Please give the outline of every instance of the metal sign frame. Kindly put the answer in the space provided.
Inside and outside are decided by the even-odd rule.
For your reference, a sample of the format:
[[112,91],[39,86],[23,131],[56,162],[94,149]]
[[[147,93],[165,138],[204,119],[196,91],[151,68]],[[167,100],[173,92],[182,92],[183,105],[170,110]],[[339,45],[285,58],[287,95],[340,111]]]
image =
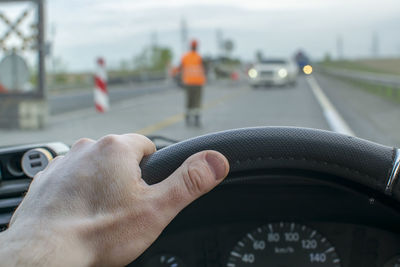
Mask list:
[[18,93],[14,92],[2,94],[0,94],[0,98],[7,98],[11,97],[16,98],[27,98],[42,99],[46,99],[46,95],[45,60],[46,47],[45,42],[45,22],[44,5],[45,0],[0,0],[0,4],[4,3],[31,2],[36,4],[37,20],[37,35],[38,69],[38,81],[36,90],[33,92],[24,92]]

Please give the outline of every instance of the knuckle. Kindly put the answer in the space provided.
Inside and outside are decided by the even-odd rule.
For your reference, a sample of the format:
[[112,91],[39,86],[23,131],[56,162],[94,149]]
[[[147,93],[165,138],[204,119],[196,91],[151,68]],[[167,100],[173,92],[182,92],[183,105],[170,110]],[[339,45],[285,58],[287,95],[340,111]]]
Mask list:
[[199,163],[192,163],[184,170],[183,175],[183,180],[186,188],[190,195],[195,196],[199,195],[203,193],[207,190],[207,181],[206,177],[209,171],[205,164]]
[[145,142],[150,144],[154,143],[147,137],[143,135],[135,133],[131,133],[133,134],[127,134],[127,136],[128,136],[134,140],[138,141],[139,142]]
[[86,138],[82,138],[80,139],[73,144],[72,148],[79,148],[89,144],[92,144],[94,141],[92,139]]
[[142,140],[147,137],[144,136],[136,133],[132,133],[127,135],[133,138]]
[[101,147],[113,147],[119,145],[120,141],[120,139],[118,135],[114,135],[113,134],[102,137],[98,142],[98,145]]

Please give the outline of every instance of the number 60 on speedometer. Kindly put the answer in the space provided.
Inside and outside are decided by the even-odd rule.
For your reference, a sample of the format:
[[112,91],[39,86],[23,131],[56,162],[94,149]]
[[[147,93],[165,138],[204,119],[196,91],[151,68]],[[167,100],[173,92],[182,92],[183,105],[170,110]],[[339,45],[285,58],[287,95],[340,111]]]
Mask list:
[[248,233],[238,242],[230,253],[226,267],[239,267],[246,266],[263,267],[267,266],[286,267],[299,266],[306,267],[310,266],[341,267],[340,260],[334,248],[326,238],[322,236],[316,231],[306,226],[294,223],[279,223],[271,223],[258,228],[252,232]]

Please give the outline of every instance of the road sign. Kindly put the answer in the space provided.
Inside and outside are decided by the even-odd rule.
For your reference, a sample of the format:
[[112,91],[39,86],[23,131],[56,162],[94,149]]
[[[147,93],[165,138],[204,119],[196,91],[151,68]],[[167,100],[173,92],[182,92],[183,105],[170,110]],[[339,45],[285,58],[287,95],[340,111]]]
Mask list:
[[[7,55],[14,53],[24,57],[24,59],[32,59],[36,57],[35,54],[37,54],[37,66],[34,66],[36,75],[33,77],[36,82],[26,86],[31,77],[30,74],[26,75],[26,71],[21,71],[17,74],[5,77],[5,72],[1,71],[2,80],[6,79],[7,85],[0,81],[5,90],[0,94],[0,99],[5,98],[15,97],[19,99],[46,99],[45,76],[45,58],[47,49],[44,38],[45,29],[44,10],[45,0],[0,0],[0,56]],[[21,64],[17,63],[17,69],[27,69]],[[5,67],[6,71],[10,72],[9,67]],[[12,89],[6,87],[12,84]],[[23,78],[28,76],[28,80]],[[21,85],[22,81],[26,83]],[[28,65],[34,64],[33,62]],[[15,59],[10,61],[16,61]]]
[[30,78],[29,69],[24,59],[20,56],[14,53],[13,53],[5,57],[4,57],[0,63],[0,84],[5,87],[8,92],[25,91],[30,89],[28,83]]

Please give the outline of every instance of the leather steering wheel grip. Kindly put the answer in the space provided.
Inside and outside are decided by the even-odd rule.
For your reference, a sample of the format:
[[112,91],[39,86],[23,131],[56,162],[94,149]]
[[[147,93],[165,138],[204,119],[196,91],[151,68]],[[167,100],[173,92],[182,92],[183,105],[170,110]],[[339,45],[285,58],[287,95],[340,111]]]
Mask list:
[[[149,184],[154,184],[160,182],[174,172],[189,156],[204,150],[216,150],[226,156],[230,164],[230,174],[245,171],[277,169],[288,169],[312,171],[335,175],[385,193],[389,177],[392,172],[397,149],[357,138],[328,131],[304,128],[286,127],[258,127],[256,128],[245,128],[214,133],[194,138],[166,147],[143,159],[141,165],[143,179]],[[395,188],[394,197],[400,201],[400,190]]]

